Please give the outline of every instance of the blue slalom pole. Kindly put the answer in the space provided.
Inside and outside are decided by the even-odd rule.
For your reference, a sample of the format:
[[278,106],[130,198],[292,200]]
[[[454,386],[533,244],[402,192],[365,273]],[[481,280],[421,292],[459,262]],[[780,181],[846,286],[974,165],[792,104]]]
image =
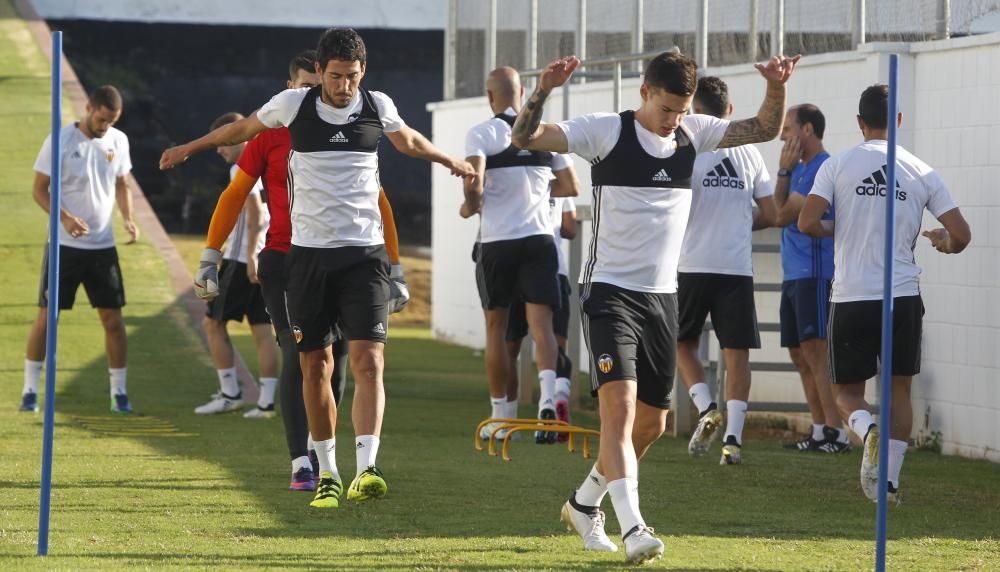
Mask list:
[[55,389],[57,342],[57,328],[59,301],[59,237],[61,202],[61,149],[60,141],[62,106],[62,77],[61,70],[62,48],[62,31],[52,32],[52,85],[50,209],[49,231],[46,359],[45,402],[43,438],[42,469],[40,492],[39,529],[37,556],[48,555],[48,545],[53,447]]
[[876,547],[876,572],[884,572],[886,558],[888,458],[891,427],[891,415],[893,332],[893,276],[895,236],[896,169],[898,54],[891,54],[889,62],[888,103],[887,182],[886,197],[884,284],[882,326],[880,414],[879,421],[880,428],[879,437]]

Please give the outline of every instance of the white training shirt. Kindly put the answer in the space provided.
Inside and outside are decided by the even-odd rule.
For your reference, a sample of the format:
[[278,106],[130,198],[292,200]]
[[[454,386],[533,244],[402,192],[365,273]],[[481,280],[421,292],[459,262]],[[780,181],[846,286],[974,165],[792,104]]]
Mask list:
[[707,273],[747,276],[753,276],[751,251],[754,200],[773,195],[772,181],[759,151],[753,144],[734,148],[726,148],[699,155],[696,159],[692,181],[693,192],[691,209],[678,268],[680,272]]
[[558,274],[569,277],[567,253],[563,249],[562,226],[563,213],[576,213],[575,200],[571,197],[549,197],[550,215],[552,222],[552,231],[558,257]]
[[[307,153],[291,153],[289,161],[289,176],[294,182],[294,201],[291,208],[292,244],[306,247],[329,248],[348,246],[371,246],[384,244],[381,215],[378,207],[379,187],[377,153],[349,151],[326,151]],[[287,89],[276,95],[256,112],[258,119],[269,128],[288,126],[292,123],[309,88]],[[332,124],[347,124],[362,112],[363,99],[359,90],[348,106],[341,109],[323,103],[321,97],[316,97],[316,108],[319,118]],[[392,100],[383,93],[371,91],[384,132],[397,132],[405,126]]]
[[[596,251],[597,263],[593,265],[590,281],[612,284],[629,290],[652,293],[675,293],[677,288],[677,267],[691,204],[691,190],[674,188],[644,188],[605,186],[598,197],[596,192],[594,209],[601,213],[600,231],[590,251]],[[621,129],[621,116],[611,113],[595,113],[559,123],[567,138],[569,150],[590,162],[606,157],[616,145]],[[688,115],[683,120],[683,124],[690,134],[696,152],[716,150],[730,122],[707,115]],[[662,138],[635,122],[635,128],[640,145],[647,154],[659,158],[671,157],[676,150],[675,134]]]
[[[835,208],[833,302],[845,302],[882,299],[883,293],[886,187],[887,142],[883,140],[870,140],[827,160],[818,171],[811,193],[828,200]],[[897,178],[893,297],[919,295],[919,277],[921,270],[916,264],[913,251],[919,236],[924,208],[937,218],[956,207],[940,175],[924,162],[897,145]]]
[[[63,225],[59,226],[60,245],[83,249],[101,249],[113,247],[115,243],[111,222],[116,202],[116,183],[118,178],[128,175],[132,168],[127,135],[111,126],[102,138],[87,138],[75,123],[63,127],[60,132],[61,164],[61,206],[71,214],[84,220],[89,228],[88,234],[75,238],[71,237]],[[49,136],[44,141],[34,166],[35,172],[51,177],[51,141]]]
[[[494,242],[550,233],[552,224],[549,209],[549,186],[554,172],[571,167],[571,159],[565,154],[553,154],[551,166],[516,166],[488,169],[485,174],[483,203],[481,211],[481,243]],[[466,136],[466,157],[487,157],[501,153],[511,145],[511,126],[504,121],[494,117],[471,128]],[[512,117],[517,116],[512,107],[503,112]]]
[[[247,251],[249,235],[247,208],[245,204],[241,211],[236,224],[223,249],[223,258],[247,264]],[[266,232],[269,226],[270,216],[267,208],[262,203],[261,207],[262,215],[262,224],[254,252],[255,257],[263,248],[265,244]],[[254,196],[260,196],[263,188],[262,179],[257,179],[251,190],[247,200]],[[234,177],[239,166],[233,164],[230,169],[230,180]]]

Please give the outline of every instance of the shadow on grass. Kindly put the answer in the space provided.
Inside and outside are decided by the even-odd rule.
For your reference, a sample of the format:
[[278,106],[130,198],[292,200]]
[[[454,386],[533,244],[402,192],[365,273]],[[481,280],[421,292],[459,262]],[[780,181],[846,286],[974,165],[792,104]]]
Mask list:
[[[359,505],[345,501],[341,509],[321,512],[307,506],[310,495],[286,491],[289,467],[280,420],[245,420],[236,414],[202,417],[191,412],[214,388],[214,377],[194,336],[180,328],[174,306],[157,316],[130,319],[130,394],[138,412],[173,424],[182,434],[130,436],[157,451],[143,462],[163,463],[182,458],[205,460],[218,469],[218,474],[130,481],[126,474],[104,481],[56,481],[56,489],[135,487],[171,492],[177,507],[186,504],[185,493],[198,490],[234,489],[247,492],[270,518],[260,526],[237,526],[233,533],[270,538],[317,538],[333,536],[356,539],[538,537],[564,534],[557,517],[562,503],[592,464],[558,446],[537,446],[525,440],[512,446],[513,463],[504,463],[472,449],[472,430],[487,411],[481,361],[471,350],[405,335],[392,336],[386,355],[387,408],[379,461],[389,484],[389,495],[381,501]],[[642,466],[643,513],[661,534],[764,539],[868,539],[874,536],[875,505],[863,500],[856,480],[860,453],[823,456],[788,453],[772,443],[747,442],[743,467],[719,467],[715,458],[689,459],[683,442],[665,437],[650,451]],[[1000,468],[991,464],[913,452],[907,457],[903,486],[905,504],[890,513],[889,538],[994,539],[1000,527]],[[107,415],[104,359],[84,366],[59,393],[58,410],[68,416]],[[343,403],[338,427],[342,447],[337,459],[345,481],[352,477],[350,404]],[[279,567],[306,567],[323,562],[286,554],[289,559],[254,562]],[[218,527],[228,527],[227,514],[244,512],[245,506],[218,506]],[[109,553],[107,557],[162,562],[163,554],[147,560],[144,555]],[[176,557],[192,564],[208,563],[212,556]],[[139,515],[148,509],[139,503],[128,507]],[[0,488],[23,486],[16,483],[0,483]],[[240,562],[222,555],[217,562]]]

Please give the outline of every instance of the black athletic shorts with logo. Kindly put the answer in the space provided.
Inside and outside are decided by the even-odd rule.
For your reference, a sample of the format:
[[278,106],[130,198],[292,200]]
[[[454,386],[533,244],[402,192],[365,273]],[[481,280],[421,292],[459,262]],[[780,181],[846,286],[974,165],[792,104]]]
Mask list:
[[[104,309],[118,309],[125,305],[124,286],[116,247],[91,250],[60,245],[59,298],[59,310],[68,310],[73,308],[79,285],[83,285],[92,307]],[[47,291],[48,287],[48,245],[46,245],[43,258],[38,300],[39,307],[47,307],[48,303]]]
[[713,328],[722,348],[739,349],[761,348],[761,344],[755,309],[753,277],[749,276],[731,275],[712,273],[678,273],[679,328],[678,341],[697,340],[701,335],[706,318],[710,314]]
[[[553,329],[556,336],[568,337],[571,286],[567,276],[560,274],[558,275],[560,290],[560,307],[553,309]],[[528,326],[524,301],[516,298],[510,309],[506,334],[506,341],[518,341],[524,338],[528,333]]]
[[[864,382],[876,375],[881,352],[882,300],[866,300],[862,301],[831,303],[828,337],[830,364],[834,383],[851,383]],[[921,296],[895,297],[893,311],[893,326],[892,375],[911,376],[919,374],[921,357],[922,318],[925,312]]]
[[678,323],[677,295],[673,293],[646,293],[633,291],[606,283],[594,282],[589,284],[581,284],[582,320],[584,333],[591,356],[592,391],[596,396],[599,386],[612,381],[625,379],[637,381],[637,399],[650,406],[662,409],[669,409],[676,364],[676,335]]
[[270,320],[260,285],[251,283],[247,275],[247,264],[232,259],[224,259],[219,270],[219,295],[207,303],[206,316],[215,321],[235,321],[242,322],[245,315],[250,325],[269,324]]
[[515,239],[480,243],[476,270],[477,285],[483,309],[509,308],[517,298],[532,303],[549,305],[557,309],[560,305],[560,293],[558,279],[558,258],[552,234],[544,234]]
[[817,278],[804,278],[806,279],[787,280],[782,283],[779,314],[780,318],[780,347],[798,348],[801,342],[816,338],[823,339],[826,335],[827,329],[831,281]]
[[386,341],[388,322],[387,304],[389,296],[389,261],[384,245],[356,247],[314,248],[292,245],[286,257],[286,300],[289,322],[300,352],[322,349],[332,344],[336,339],[338,323],[343,334],[348,340]]

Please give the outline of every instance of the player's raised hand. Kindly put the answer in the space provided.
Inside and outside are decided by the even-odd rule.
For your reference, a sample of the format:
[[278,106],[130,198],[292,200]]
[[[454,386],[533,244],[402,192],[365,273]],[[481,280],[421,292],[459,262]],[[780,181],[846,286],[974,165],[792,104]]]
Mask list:
[[780,154],[779,161],[779,166],[783,169],[791,171],[799,163],[802,153],[800,143],[798,137],[792,137],[785,141]]
[[539,77],[539,89],[548,92],[566,83],[580,64],[580,60],[574,55],[570,55],[556,60],[547,66]]
[[455,159],[452,159],[449,165],[447,165],[452,174],[457,177],[475,177],[476,172],[472,165],[468,161]]
[[169,148],[162,153],[159,163],[160,170],[166,170],[174,167],[184,162],[188,159],[189,155],[185,145],[180,145]]
[[791,76],[797,63],[801,59],[801,55],[797,55],[793,57],[773,56],[765,64],[755,63],[754,66],[758,71],[767,81],[782,84],[786,83]]

